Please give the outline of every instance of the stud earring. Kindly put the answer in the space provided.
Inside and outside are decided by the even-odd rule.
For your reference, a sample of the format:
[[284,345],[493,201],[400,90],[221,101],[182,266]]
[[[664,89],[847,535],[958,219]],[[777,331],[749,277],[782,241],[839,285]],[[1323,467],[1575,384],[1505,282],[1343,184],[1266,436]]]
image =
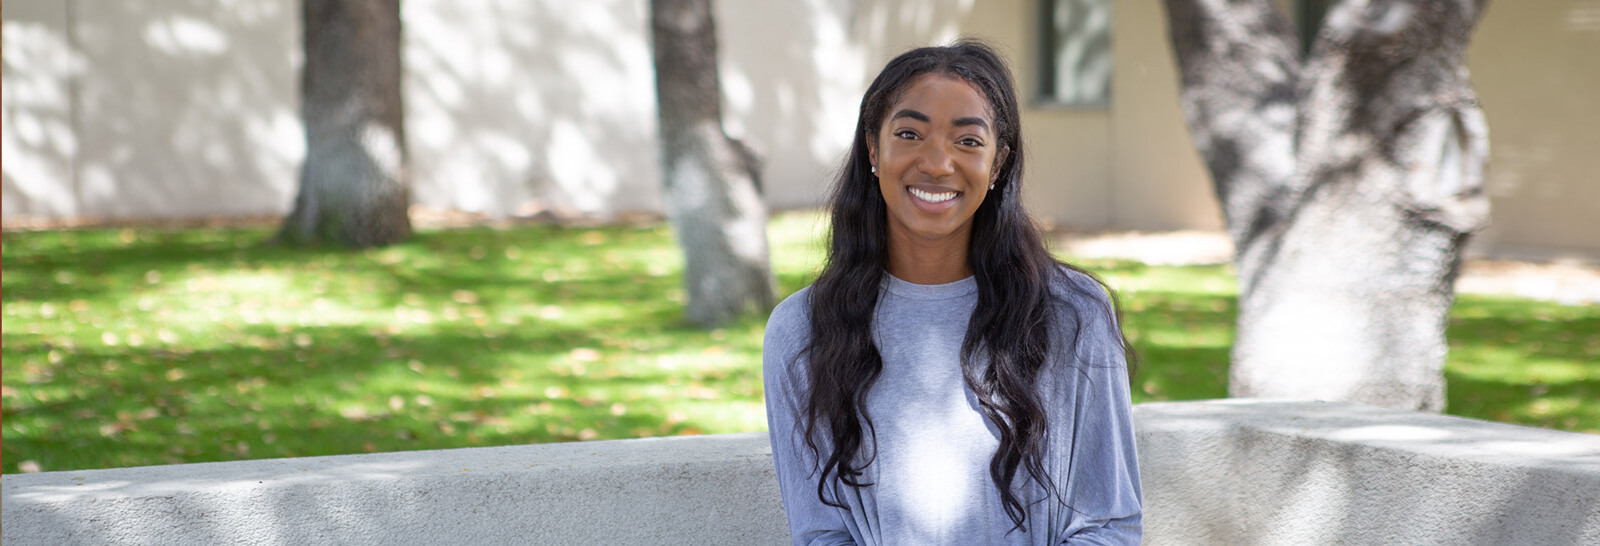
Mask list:
[[872,166],[871,167],[871,173],[875,175],[877,173],[877,169],[875,165],[874,165]]
[[995,186],[995,184],[993,183],[991,183],[988,188],[990,190],[994,190]]

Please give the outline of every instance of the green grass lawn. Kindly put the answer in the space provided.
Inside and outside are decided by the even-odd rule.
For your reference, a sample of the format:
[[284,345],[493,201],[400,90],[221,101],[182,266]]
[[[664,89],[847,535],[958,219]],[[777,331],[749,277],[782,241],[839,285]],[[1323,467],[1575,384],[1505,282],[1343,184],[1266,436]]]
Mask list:
[[[567,228],[532,226],[424,231],[403,245],[369,251],[299,250],[259,246],[269,233],[260,229],[120,229],[12,232],[3,234],[3,470],[61,470],[153,464],[764,430],[760,359],[763,319],[751,319],[711,332],[682,324],[681,257],[665,227]],[[1450,412],[1465,416],[1600,433],[1600,309],[1521,300],[1464,296],[1451,317]],[[1144,359],[1134,392],[1136,402],[1223,397],[1236,291],[1226,266],[1156,267],[1130,262],[1088,261],[1123,294],[1127,327]],[[819,263],[821,226],[812,214],[788,214],[772,223],[773,262],[785,296],[808,283]]]

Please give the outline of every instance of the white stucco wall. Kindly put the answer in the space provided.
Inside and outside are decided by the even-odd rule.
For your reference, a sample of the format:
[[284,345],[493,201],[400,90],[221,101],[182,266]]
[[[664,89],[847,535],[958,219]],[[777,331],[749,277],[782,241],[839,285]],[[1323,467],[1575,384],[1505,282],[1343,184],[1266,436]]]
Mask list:
[[634,0],[567,1],[555,0],[409,0],[402,4],[404,25],[404,93],[415,202],[432,207],[483,213],[499,217],[556,209],[595,214],[635,210],[656,210],[660,207],[655,96],[646,2]]
[[[267,460],[9,475],[0,478],[0,538],[6,545],[129,544],[784,544],[786,529],[765,433],[742,434]],[[1571,545],[1600,543],[1600,437],[1442,416],[1336,403],[1234,400],[1140,404],[1134,410],[1146,508],[1146,544],[1248,544]]]
[[[103,5],[77,0],[12,0],[4,13],[4,198],[0,205],[8,224],[55,219],[116,220],[286,214],[291,204],[305,150],[298,110],[299,13],[294,4],[269,0],[236,0],[225,5],[199,0],[131,0]],[[646,0],[598,0],[575,3],[561,0],[416,0],[403,3],[403,88],[415,204],[501,217],[550,210],[601,215],[661,209],[653,70]],[[784,3],[718,2],[727,130],[765,155],[767,201],[778,208],[814,207],[849,140],[865,72],[849,1],[820,1]]]
[[79,138],[73,123],[73,92],[68,82],[73,75],[82,70],[82,59],[68,39],[68,15],[65,2],[14,0],[5,8],[0,37],[3,41],[3,72],[0,76],[0,92],[4,93],[0,113],[0,172],[4,174],[0,188],[0,209],[7,218],[24,215],[52,218],[70,218],[81,214],[72,169],[78,156]]
[[250,0],[222,4],[201,0],[130,0],[114,2],[71,0],[12,0],[4,10],[4,120],[0,128],[5,143],[3,215],[108,219],[268,215],[286,213],[304,151],[295,84],[299,48],[298,11],[292,3]]

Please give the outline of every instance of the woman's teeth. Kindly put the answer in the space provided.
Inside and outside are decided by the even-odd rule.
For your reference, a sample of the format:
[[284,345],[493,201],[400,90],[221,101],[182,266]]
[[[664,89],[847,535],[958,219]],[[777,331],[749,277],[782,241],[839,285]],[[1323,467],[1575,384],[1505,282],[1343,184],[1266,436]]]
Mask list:
[[922,200],[932,203],[938,203],[950,200],[958,196],[958,192],[952,192],[932,193],[914,188],[910,188],[910,193]]

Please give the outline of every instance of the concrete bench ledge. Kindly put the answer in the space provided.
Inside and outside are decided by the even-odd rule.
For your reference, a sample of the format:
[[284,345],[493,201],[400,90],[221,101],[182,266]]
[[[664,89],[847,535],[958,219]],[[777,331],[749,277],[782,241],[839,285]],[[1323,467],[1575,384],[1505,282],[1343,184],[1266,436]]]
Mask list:
[[[788,542],[765,433],[741,434],[249,461],[14,475],[1,477],[0,540],[9,545],[55,544],[775,544]],[[1145,487],[1147,544],[1600,544],[1600,437],[1441,416],[1318,402],[1210,401],[1143,404],[1134,408]]]
[[1600,545],[1600,436],[1555,431],[1454,417],[1338,403],[1226,400],[1202,402],[1141,404],[1135,410],[1147,515],[1147,544],[1287,544]]
[[4,476],[0,542],[7,545],[122,544],[472,544],[767,544],[787,533],[765,432],[739,434],[261,460],[29,474]]

